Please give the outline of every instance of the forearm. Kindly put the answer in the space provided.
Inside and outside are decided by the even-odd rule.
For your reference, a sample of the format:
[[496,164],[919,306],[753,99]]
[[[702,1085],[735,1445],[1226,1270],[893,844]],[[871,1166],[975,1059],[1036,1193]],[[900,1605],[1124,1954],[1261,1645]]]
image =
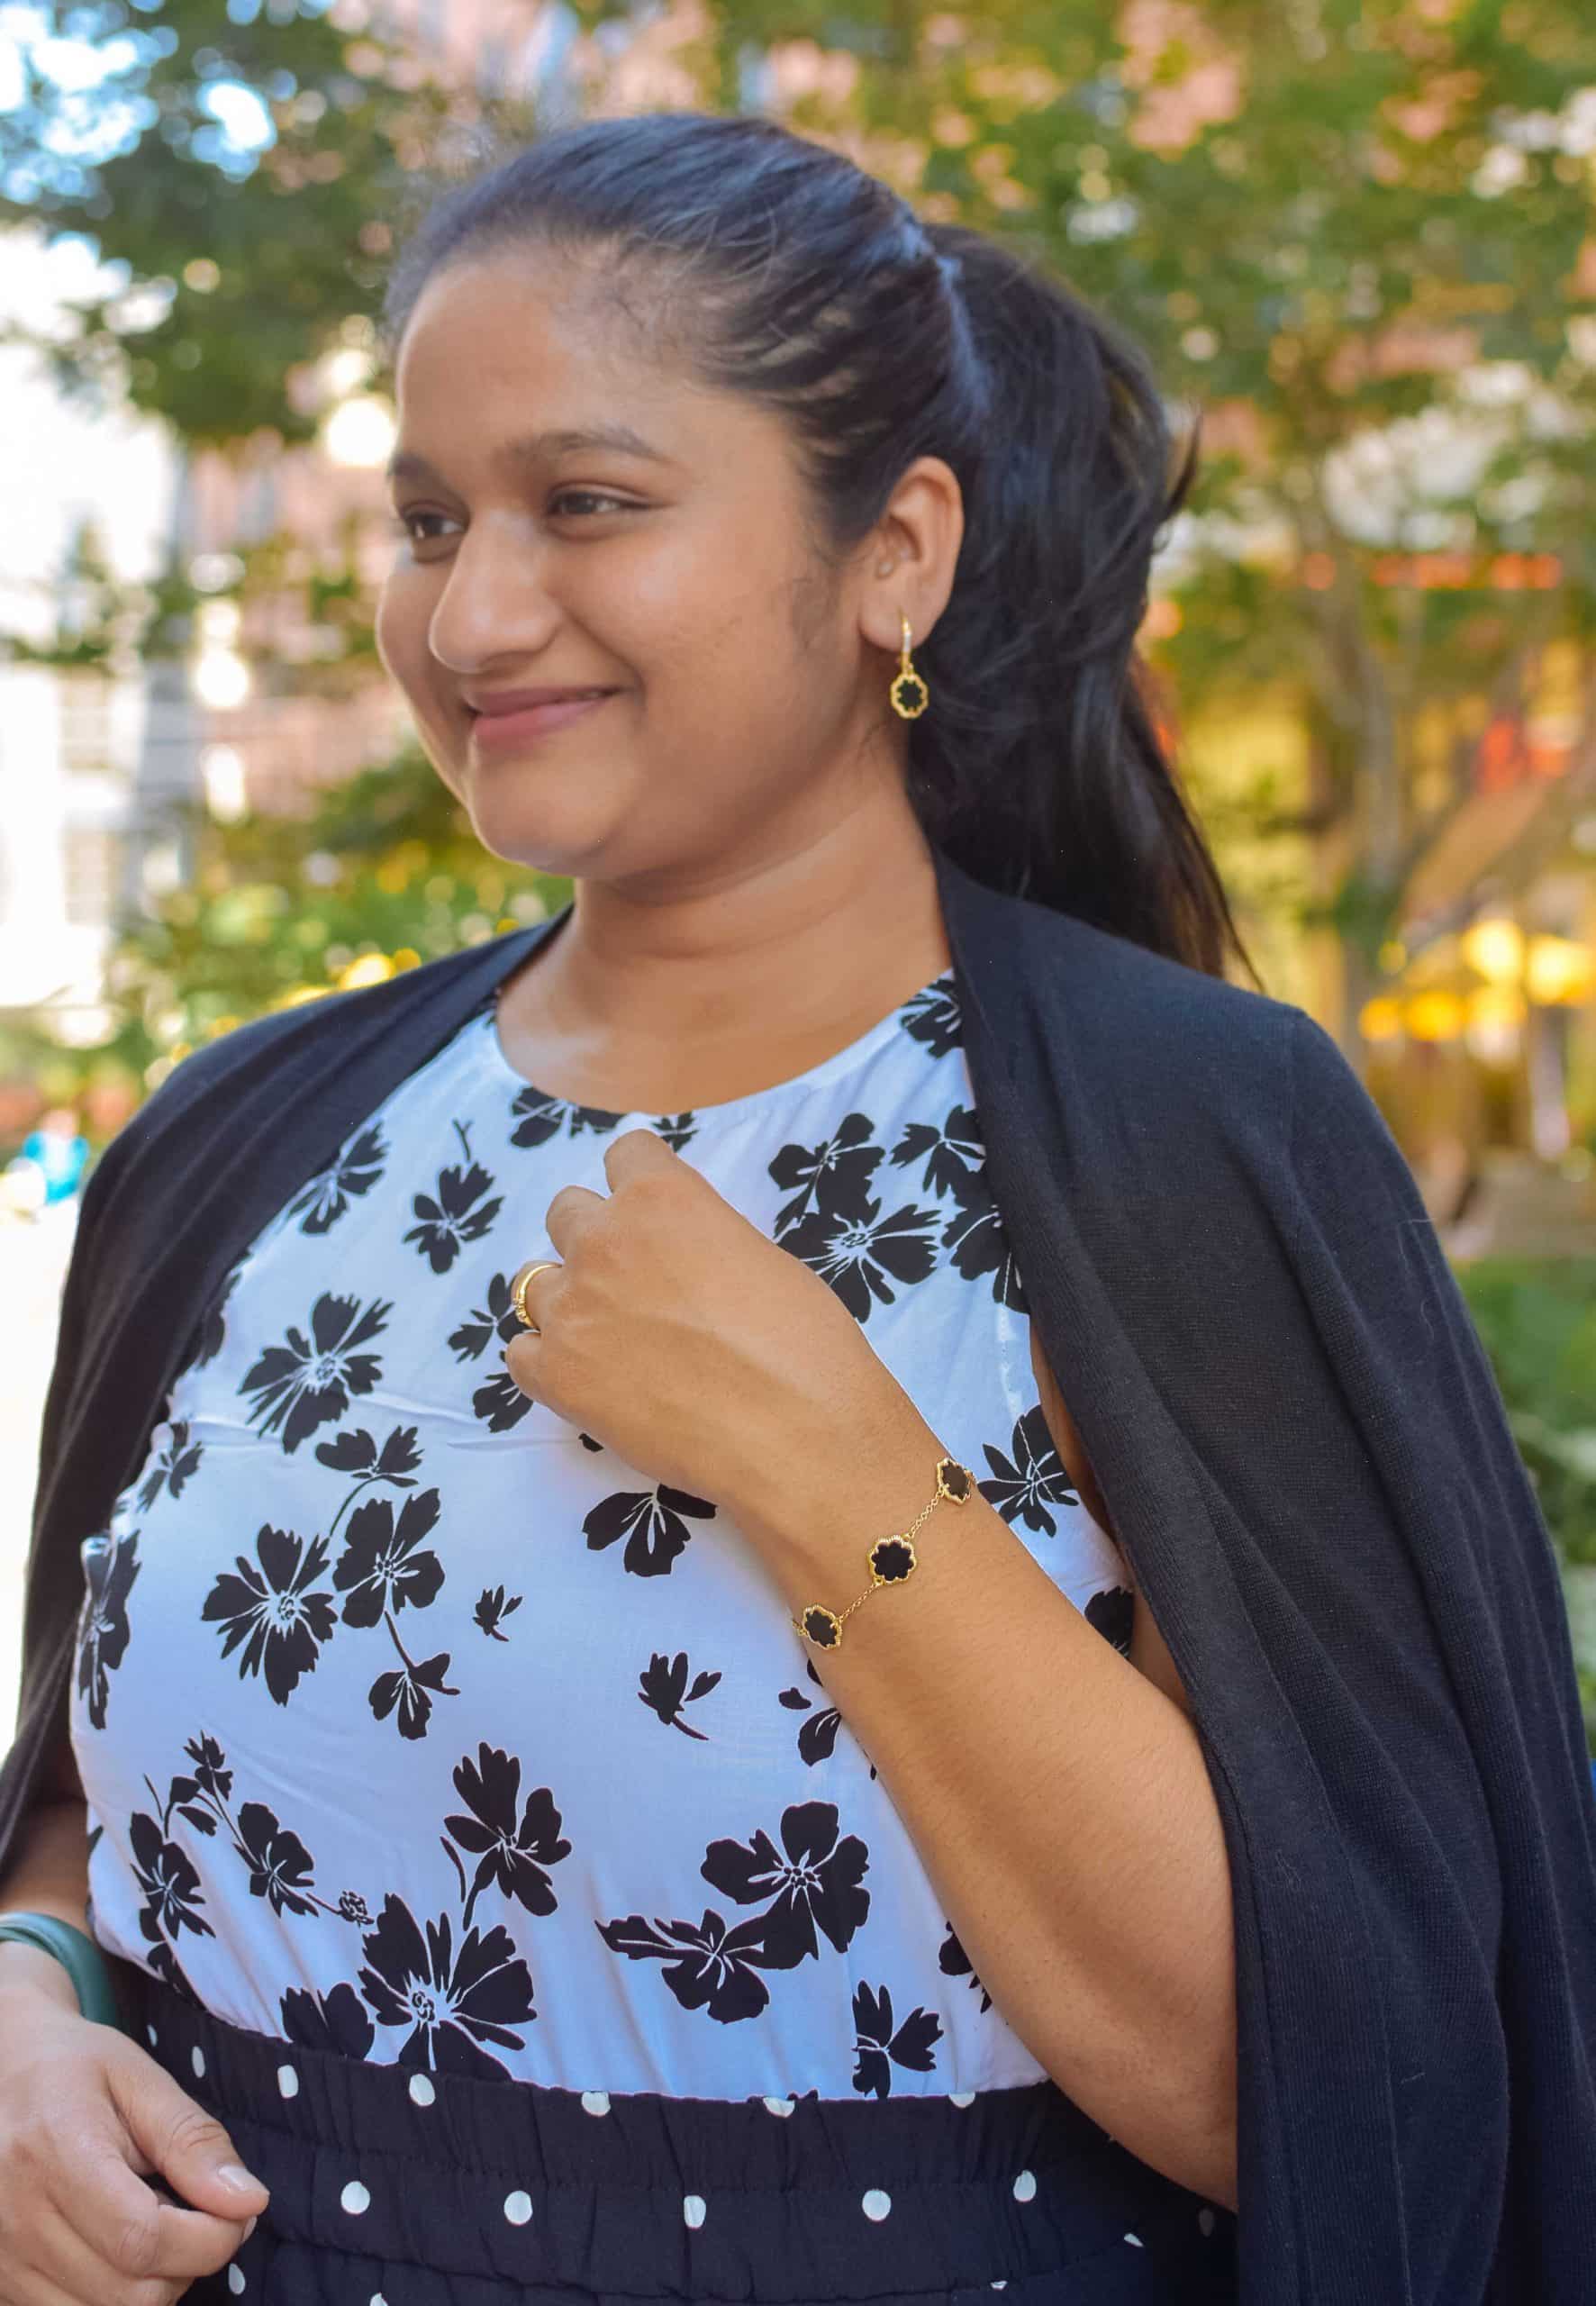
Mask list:
[[[1235,2002],[1230,1883],[1222,1825],[1194,1729],[1174,1703],[1090,1626],[978,1492],[961,1509],[940,1503],[916,1536],[919,1567],[903,1585],[877,1592],[848,1621],[840,1648],[814,1657],[828,1690],[882,1777],[975,1969],[1008,2023],[1064,2091],[1141,2160],[1195,2191],[1235,2209]],[[903,1528],[931,1493],[940,1442],[905,1396],[868,1442],[833,1451],[822,1466],[809,1444],[774,1453],[760,1501],[741,1520],[794,1611],[817,1600],[839,1609],[868,1584],[866,1548],[875,1537]]]
[[[22,1911],[45,1913],[86,1931],[87,1881],[86,1810],[82,1799],[53,1801],[31,1811],[23,1826],[17,1859],[0,1880],[0,1912]],[[0,1942],[0,1994],[14,1985],[43,1990],[75,2011],[78,2005],[70,1975],[52,1956],[25,1944]]]

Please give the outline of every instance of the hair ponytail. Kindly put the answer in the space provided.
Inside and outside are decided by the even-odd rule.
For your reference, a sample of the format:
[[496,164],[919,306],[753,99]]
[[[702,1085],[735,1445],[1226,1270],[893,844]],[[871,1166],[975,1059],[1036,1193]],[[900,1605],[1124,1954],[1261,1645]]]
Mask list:
[[1178,464],[1162,401],[1144,355],[1113,326],[1040,268],[974,231],[930,227],[932,250],[959,261],[950,289],[984,376],[992,452],[957,471],[966,497],[966,535],[954,591],[924,654],[933,697],[946,706],[917,723],[921,816],[976,877],[1061,909],[1209,973],[1222,974],[1230,957],[1250,967],[1212,859],[1165,752],[1137,637],[1147,610],[1150,566],[1161,533],[1187,495],[1197,463],[1194,433]]
[[712,389],[741,395],[785,421],[815,508],[817,549],[840,566],[877,524],[902,472],[921,454],[943,458],[961,484],[966,528],[952,592],[935,629],[916,649],[932,704],[909,728],[909,796],[928,838],[985,885],[1049,905],[1212,975],[1247,958],[1213,862],[1164,751],[1136,646],[1156,540],[1190,488],[1195,442],[1175,472],[1164,404],[1142,353],[1041,267],[969,228],[922,224],[889,187],[843,157],[765,118],[662,112],[587,122],[553,132],[441,196],[400,255],[384,306],[384,340],[395,350],[424,283],[443,263],[529,244],[605,252],[609,290],[635,322],[640,312]]

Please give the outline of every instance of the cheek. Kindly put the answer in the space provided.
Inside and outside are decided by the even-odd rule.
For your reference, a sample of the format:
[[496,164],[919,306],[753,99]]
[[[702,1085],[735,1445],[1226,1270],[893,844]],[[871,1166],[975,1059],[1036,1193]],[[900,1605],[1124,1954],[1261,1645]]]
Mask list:
[[413,603],[407,613],[403,579],[393,574],[385,582],[378,597],[374,625],[374,639],[379,659],[391,677],[407,686],[407,671],[415,649],[416,623]]

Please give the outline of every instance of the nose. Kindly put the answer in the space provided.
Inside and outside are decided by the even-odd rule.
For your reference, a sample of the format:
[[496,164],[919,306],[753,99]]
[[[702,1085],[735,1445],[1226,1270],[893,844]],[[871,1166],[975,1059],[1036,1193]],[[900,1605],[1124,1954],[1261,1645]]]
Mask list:
[[482,667],[507,656],[540,657],[558,620],[558,612],[542,580],[542,550],[532,523],[522,513],[504,513],[479,515],[458,543],[429,622],[428,642],[435,660],[463,677],[474,676]]

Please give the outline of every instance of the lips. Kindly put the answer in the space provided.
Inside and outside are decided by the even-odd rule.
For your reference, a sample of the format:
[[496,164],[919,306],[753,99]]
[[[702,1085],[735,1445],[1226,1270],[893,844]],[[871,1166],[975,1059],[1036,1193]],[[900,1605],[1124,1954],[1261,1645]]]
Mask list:
[[613,689],[595,687],[578,690],[574,689],[548,694],[533,692],[507,693],[479,706],[467,705],[474,719],[501,717],[594,699],[617,693]]

